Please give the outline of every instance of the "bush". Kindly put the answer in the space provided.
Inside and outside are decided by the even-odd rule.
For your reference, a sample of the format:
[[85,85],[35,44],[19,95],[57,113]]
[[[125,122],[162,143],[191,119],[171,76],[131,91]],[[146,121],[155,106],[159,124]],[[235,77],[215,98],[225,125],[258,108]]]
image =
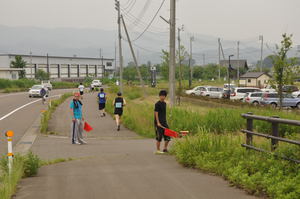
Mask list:
[[38,169],[39,169],[41,165],[41,161],[38,156],[34,154],[31,152],[30,152],[25,156],[24,163],[24,177],[29,177],[37,175]]

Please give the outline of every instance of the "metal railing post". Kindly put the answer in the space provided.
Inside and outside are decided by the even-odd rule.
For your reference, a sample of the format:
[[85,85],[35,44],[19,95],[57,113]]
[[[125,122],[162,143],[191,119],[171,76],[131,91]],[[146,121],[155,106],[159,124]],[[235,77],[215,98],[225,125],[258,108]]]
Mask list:
[[[253,119],[247,118],[247,130],[249,131],[253,131]],[[252,134],[247,133],[246,136],[246,144],[252,146],[252,142],[253,138]],[[253,113],[249,112],[246,114],[253,115]]]
[[[272,135],[276,137],[279,137],[279,124],[276,122],[272,122]],[[271,140],[271,151],[277,150],[276,149],[278,146],[278,140],[272,139]],[[280,118],[277,116],[272,116],[272,118]]]

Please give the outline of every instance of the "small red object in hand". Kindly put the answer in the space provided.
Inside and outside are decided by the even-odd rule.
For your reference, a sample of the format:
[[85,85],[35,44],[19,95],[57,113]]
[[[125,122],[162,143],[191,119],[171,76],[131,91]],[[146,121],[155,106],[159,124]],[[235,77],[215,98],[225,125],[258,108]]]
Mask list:
[[180,135],[176,132],[166,128],[164,132],[165,135],[171,137],[178,138],[179,136]]
[[89,132],[93,130],[93,129],[86,121],[84,124],[84,130],[87,132]]

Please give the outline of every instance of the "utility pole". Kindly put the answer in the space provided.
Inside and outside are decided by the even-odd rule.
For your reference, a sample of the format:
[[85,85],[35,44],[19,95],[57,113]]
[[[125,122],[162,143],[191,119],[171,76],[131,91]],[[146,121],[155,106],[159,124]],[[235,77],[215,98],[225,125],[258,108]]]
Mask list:
[[145,94],[144,84],[141,73],[139,69],[137,59],[135,55],[135,53],[132,46],[131,40],[129,36],[125,22],[123,17],[121,14],[121,18],[124,28],[127,38],[129,45],[133,58],[136,68],[140,82],[141,85],[143,89],[144,93]]
[[191,88],[192,84],[193,74],[192,65],[191,61],[192,61],[193,48],[192,43],[194,41],[194,37],[190,37],[190,49],[189,64],[189,74],[190,72],[189,79],[189,88]]
[[32,51],[30,49],[30,61],[31,75],[32,80],[34,78],[33,74],[32,65]]
[[100,56],[102,71],[102,80],[104,78],[105,74],[105,68],[103,62],[102,48],[100,48]]
[[259,39],[261,42],[261,51],[260,66],[260,72],[262,72],[263,62],[263,50],[264,38],[262,34],[261,36],[260,34]]
[[114,55],[115,53],[114,57],[115,61],[114,64],[114,68],[115,68],[113,76],[115,77],[117,68],[117,46],[115,41],[115,46]]
[[240,66],[239,53],[239,49],[240,41],[238,41],[237,44],[237,60],[238,64],[237,69],[237,76],[238,84],[239,84],[240,70]]
[[49,59],[48,52],[46,56],[47,66],[47,72],[49,75],[50,71],[49,64]]
[[120,6],[120,2],[117,0],[115,0],[115,6],[117,7],[115,7],[118,12],[118,33],[119,49],[119,60],[120,76],[120,80],[119,84],[120,88],[120,92],[124,93],[123,92],[123,62],[122,47],[122,43],[121,39],[122,41],[121,28],[121,21]]
[[221,79],[221,49],[220,42],[220,38],[218,38],[218,65],[219,63],[218,72],[219,73],[218,76],[219,82]]
[[176,0],[170,0],[170,49],[169,56],[170,54],[169,63],[169,86],[170,106],[173,107],[174,107],[175,103],[175,88],[176,90],[175,81],[175,75],[176,55],[176,49],[175,51],[176,45]]
[[181,28],[178,28],[178,55],[179,71],[179,89],[181,93],[182,87],[182,69],[181,60],[182,62],[181,57],[181,38],[180,34],[182,30],[183,32],[183,24]]

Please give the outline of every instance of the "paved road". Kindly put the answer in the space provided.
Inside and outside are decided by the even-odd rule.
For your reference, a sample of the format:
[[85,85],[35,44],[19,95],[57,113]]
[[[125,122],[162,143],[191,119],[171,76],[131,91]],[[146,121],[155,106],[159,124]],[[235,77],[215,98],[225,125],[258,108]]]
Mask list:
[[[47,105],[42,105],[40,98],[29,98],[27,93],[21,92],[23,93],[4,94],[0,94],[0,155],[6,153],[6,149],[7,145],[6,138],[3,134],[8,130],[12,130],[15,132],[15,136],[13,140],[14,144],[16,144],[26,131],[32,124],[36,119],[41,112],[43,110],[47,108]],[[65,90],[55,90],[51,91],[50,96],[54,96],[60,94],[72,91],[67,89]],[[2,118],[8,114],[22,106],[29,103],[34,102],[34,101],[38,101],[31,104],[15,112],[6,118]]]
[[73,161],[46,166],[40,169],[38,176],[31,178],[23,179],[20,184],[19,189],[16,195],[17,199],[90,199],[97,199],[101,198],[110,199],[206,199],[254,199],[255,197],[247,195],[244,191],[231,187],[228,183],[219,177],[208,175],[192,169],[188,169],[184,168],[176,162],[173,156],[165,155],[154,155],[154,140],[150,139],[142,139],[134,133],[123,128],[117,133],[115,124],[111,117],[101,118],[97,112],[97,107],[95,103],[95,95],[90,94],[85,96],[84,101],[85,117],[95,129],[87,135],[88,145],[74,145],[70,144],[69,131],[70,117],[65,113],[68,108],[68,101],[63,105],[54,116],[52,121],[52,130],[59,132],[60,136],[40,136],[34,144],[32,150],[43,159],[66,158],[68,157],[79,158]]

